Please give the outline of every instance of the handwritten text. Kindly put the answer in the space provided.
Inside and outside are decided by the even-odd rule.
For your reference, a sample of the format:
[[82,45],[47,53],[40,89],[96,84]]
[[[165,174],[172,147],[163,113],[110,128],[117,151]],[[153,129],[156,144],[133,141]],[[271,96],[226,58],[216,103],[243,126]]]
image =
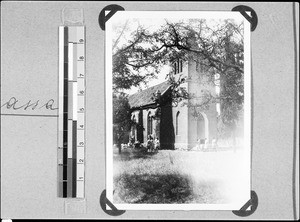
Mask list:
[[33,102],[30,100],[24,104],[24,103],[19,102],[15,97],[11,97],[9,100],[2,105],[1,104],[1,108],[11,109],[16,110],[27,110],[31,108],[31,110],[40,109],[44,108],[45,109],[52,110],[56,110],[59,108],[53,107],[54,101],[53,99],[48,100],[46,103],[40,102],[40,100],[34,101]]

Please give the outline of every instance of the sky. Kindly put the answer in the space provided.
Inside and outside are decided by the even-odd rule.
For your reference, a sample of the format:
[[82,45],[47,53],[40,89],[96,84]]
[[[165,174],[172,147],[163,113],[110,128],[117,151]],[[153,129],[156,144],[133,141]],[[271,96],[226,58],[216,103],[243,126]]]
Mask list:
[[[119,38],[117,46],[121,46],[131,40],[131,33],[136,30],[139,25],[141,25],[150,31],[154,31],[160,28],[164,24],[166,23],[166,19],[169,22],[178,22],[183,21],[183,17],[177,17],[159,18],[151,16],[151,18],[137,18],[131,17],[124,20],[124,16],[120,16],[113,20],[112,27],[113,32],[111,36],[113,40]],[[171,67],[167,65],[162,68],[160,73],[157,79],[153,79],[149,81],[147,85],[142,85],[139,87],[133,87],[129,90],[123,91],[129,94],[137,93],[141,89],[145,89],[152,86],[156,85],[166,80],[165,78],[167,73],[171,72]],[[225,16],[226,17],[210,18],[206,18],[207,25],[213,28],[223,20],[229,18]],[[237,22],[243,22],[238,18],[234,20]],[[200,17],[197,19],[202,19],[206,17]],[[188,17],[184,20],[189,19]],[[126,27],[124,30],[124,26]]]
[[[118,21],[113,24],[113,30],[117,30],[118,31],[114,32],[112,38],[116,40],[119,36],[120,32],[128,20],[128,22],[126,28],[126,29],[119,40],[118,46],[119,45],[126,44],[130,38],[130,33],[135,30],[136,30],[139,25],[142,25],[150,31],[154,31],[158,29],[163,24],[165,24],[165,19],[153,19],[146,18],[142,19],[130,19]],[[166,81],[165,77],[171,70],[170,66],[165,65],[167,66],[162,67],[160,74],[155,79],[151,79],[146,86],[144,84],[139,87],[133,87],[129,90],[128,90],[123,91],[129,94],[133,94],[139,91],[139,90],[143,90],[147,88],[148,87],[154,86],[165,81]],[[178,21],[178,19],[174,20],[173,18],[172,20],[168,20],[173,22]]]

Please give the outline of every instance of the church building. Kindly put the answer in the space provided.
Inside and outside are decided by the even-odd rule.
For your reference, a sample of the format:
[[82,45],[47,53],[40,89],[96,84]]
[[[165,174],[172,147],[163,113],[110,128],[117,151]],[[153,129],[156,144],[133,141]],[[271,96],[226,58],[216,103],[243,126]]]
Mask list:
[[160,149],[189,149],[196,146],[200,140],[206,140],[209,144],[217,135],[217,120],[219,112],[217,103],[212,103],[204,110],[194,104],[200,104],[203,98],[204,92],[208,90],[214,95],[217,94],[216,85],[210,81],[207,81],[206,77],[203,72],[203,67],[195,62],[184,62],[179,60],[173,64],[174,71],[173,74],[174,78],[184,77],[187,80],[179,86],[184,87],[191,97],[190,99],[174,104],[172,100],[171,91],[171,84],[167,81],[161,83],[131,95],[128,97],[130,106],[132,111],[131,118],[134,123],[131,129],[130,136],[142,143],[146,143],[149,135],[154,138],[158,138],[160,142]]

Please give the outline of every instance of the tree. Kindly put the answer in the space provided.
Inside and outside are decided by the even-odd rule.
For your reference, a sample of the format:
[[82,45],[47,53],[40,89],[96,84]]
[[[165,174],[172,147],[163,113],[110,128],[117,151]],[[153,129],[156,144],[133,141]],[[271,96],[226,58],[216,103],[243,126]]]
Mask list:
[[[202,65],[205,69],[205,74],[212,84],[216,84],[215,74],[219,75],[218,83],[220,86],[220,94],[216,95],[212,95],[209,91],[203,93],[204,100],[199,104],[188,104],[191,106],[199,107],[204,110],[212,103],[219,101],[221,105],[222,112],[220,117],[222,134],[236,130],[236,125],[243,108],[244,97],[243,93],[244,89],[243,80],[244,73],[243,62],[243,23],[238,24],[234,20],[228,19],[217,21],[213,24],[204,19],[189,19],[179,22],[173,23],[166,20],[164,25],[154,31],[150,31],[144,27],[140,26],[131,34],[132,38],[124,44],[115,47],[113,51],[113,75],[114,91],[128,89],[132,86],[137,86],[158,74],[162,66],[177,61],[179,57],[184,61],[193,61]],[[177,103],[192,97],[180,85],[186,81],[184,78],[168,78],[171,84],[173,100]]]
[[114,94],[113,97],[113,140],[115,144],[117,144],[119,151],[120,154],[121,152],[121,143],[127,143],[128,141],[128,133],[130,129],[131,125],[131,118],[130,106],[128,102],[127,96],[123,93],[118,93],[120,94]]

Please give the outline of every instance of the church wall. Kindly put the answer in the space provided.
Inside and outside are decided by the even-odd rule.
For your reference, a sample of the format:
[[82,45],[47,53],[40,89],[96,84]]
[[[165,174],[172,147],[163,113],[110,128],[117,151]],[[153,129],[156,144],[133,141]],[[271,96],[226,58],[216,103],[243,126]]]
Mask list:
[[188,131],[188,135],[189,147],[191,148],[196,146],[199,139],[207,139],[210,144],[213,138],[217,138],[217,114],[215,104],[212,104],[209,108],[209,109],[200,113],[199,116],[195,116],[194,111],[191,107],[189,110],[189,117],[188,124],[189,126]]
[[[176,107],[172,107],[172,115],[174,132],[175,140],[175,149],[187,149],[188,143],[188,109],[186,105],[182,107],[183,103],[179,103]],[[182,72],[177,73],[175,76],[175,80],[177,81],[180,75],[183,78],[187,79],[189,75],[189,69],[188,62],[183,62]],[[188,92],[188,82],[186,82],[181,84],[181,87],[184,87]],[[178,112],[179,112],[178,121],[178,132],[176,132],[176,117]]]
[[[136,139],[134,140],[138,140],[138,127],[136,126],[132,126],[130,131],[129,137],[132,137],[132,136]],[[139,110],[136,110],[132,112],[131,115],[131,120],[133,120],[134,119],[136,123],[140,123],[138,122],[142,120],[139,120]],[[128,138],[128,143],[129,141],[129,139],[131,138]],[[134,127],[134,130],[131,130],[133,129]]]
[[211,104],[208,110],[201,110],[200,108],[196,108],[196,113],[202,112],[201,116],[197,117],[195,115],[195,110],[193,106],[199,104],[203,101],[203,92],[207,91],[214,95],[215,95],[216,91],[215,87],[212,83],[208,81],[208,77],[203,74],[203,70],[201,67],[197,66],[195,62],[189,62],[188,67],[189,72],[188,83],[188,91],[191,96],[190,103],[191,107],[189,108],[188,123],[188,133],[189,149],[197,145],[197,139],[208,139],[209,144],[214,136],[215,138],[217,134],[217,113],[215,104]]
[[[185,149],[187,148],[188,140],[188,110],[187,106],[181,106],[181,104],[176,107],[173,107],[173,125],[175,133],[175,149]],[[178,120],[178,131],[176,135],[176,122],[177,114],[179,111]]]
[[199,139],[203,139],[203,135],[205,138],[205,134],[204,130],[205,130],[204,120],[200,121],[201,125],[201,130],[200,134],[197,129],[197,124],[198,118],[193,116],[193,111],[190,107],[189,109],[188,122],[189,127],[188,130],[188,142],[189,146],[187,147],[191,148],[197,145],[197,140]]
[[[148,138],[148,115],[150,111],[152,116],[153,115],[155,111],[155,109],[146,109],[142,111],[143,113],[143,133],[144,143],[146,143]],[[154,122],[154,121],[153,120],[153,130],[155,127]],[[153,135],[154,129],[152,132]]]
[[148,110],[142,110],[143,114],[143,139],[146,144],[147,141],[147,129],[148,125],[147,120]]
[[[181,72],[177,73],[174,78],[176,78],[181,75],[187,77],[187,82],[181,85],[181,86],[186,88],[190,95],[194,96],[184,107],[182,103],[175,107],[168,105],[161,107],[160,127],[156,127],[156,123],[160,121],[153,119],[152,122],[152,136],[159,138],[162,149],[184,149],[191,148],[197,145],[199,139],[209,139],[209,144],[212,139],[217,137],[217,113],[215,104],[211,104],[208,110],[200,110],[197,107],[197,112],[201,111],[203,114],[201,120],[198,119],[193,115],[195,111],[193,105],[201,103],[203,91],[208,90],[214,95],[216,92],[215,86],[207,81],[206,77],[200,73],[204,70],[198,67],[195,62],[186,62]],[[147,110],[135,111],[131,115],[135,115],[135,119],[140,121],[143,128],[139,128],[139,136],[136,134],[140,139],[138,141],[146,143],[148,138],[148,114],[150,111],[152,117],[155,113],[156,109],[145,109]],[[176,118],[178,111],[179,113],[178,121],[176,123]],[[176,130],[176,124],[178,124],[178,133]],[[159,132],[156,136],[155,132]],[[187,103],[187,101],[183,102]]]
[[175,138],[174,125],[173,113],[173,109],[171,104],[169,104],[161,107],[161,113],[160,132],[161,130],[160,137],[160,141],[161,149],[174,149]]
[[138,119],[137,123],[138,121],[137,130],[137,137],[136,137],[138,141],[142,143],[144,142],[143,133],[144,124],[143,121],[143,111],[141,110],[139,111],[138,112]]

